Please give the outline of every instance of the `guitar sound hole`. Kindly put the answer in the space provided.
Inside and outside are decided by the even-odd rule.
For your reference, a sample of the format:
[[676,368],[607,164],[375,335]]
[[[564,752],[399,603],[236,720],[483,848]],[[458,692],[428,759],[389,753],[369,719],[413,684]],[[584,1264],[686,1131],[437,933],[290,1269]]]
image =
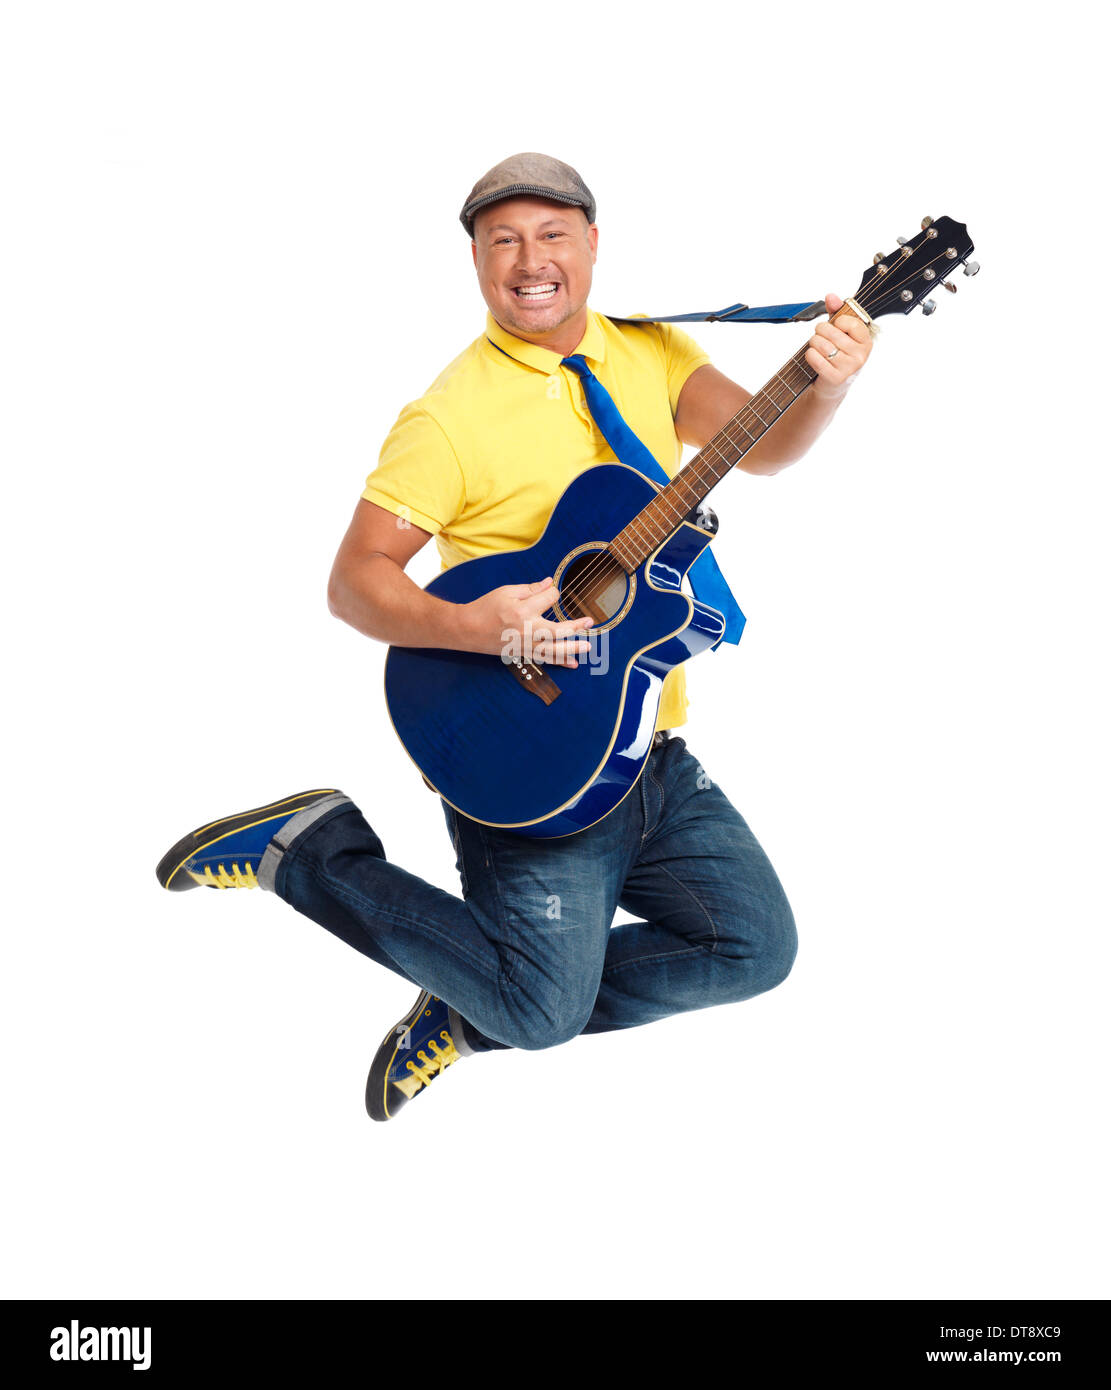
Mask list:
[[590,615],[596,625],[608,622],[625,604],[628,588],[628,577],[623,569],[603,551],[585,553],[575,558],[563,573],[560,582],[560,606],[569,619]]

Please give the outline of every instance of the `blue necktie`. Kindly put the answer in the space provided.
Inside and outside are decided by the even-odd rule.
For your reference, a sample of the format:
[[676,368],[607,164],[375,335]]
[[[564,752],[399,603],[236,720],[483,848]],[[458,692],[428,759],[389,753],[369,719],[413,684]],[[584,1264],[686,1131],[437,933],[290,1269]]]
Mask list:
[[[599,429],[620,461],[636,469],[654,481],[666,485],[670,480],[660,464],[624,420],[611,396],[593,373],[582,356],[575,355],[563,358],[562,365],[567,366],[582,379],[588,407]],[[696,599],[720,611],[725,619],[725,631],[720,641],[738,644],[745,622],[745,618],[721,574],[710,547],[706,547],[687,573]]]

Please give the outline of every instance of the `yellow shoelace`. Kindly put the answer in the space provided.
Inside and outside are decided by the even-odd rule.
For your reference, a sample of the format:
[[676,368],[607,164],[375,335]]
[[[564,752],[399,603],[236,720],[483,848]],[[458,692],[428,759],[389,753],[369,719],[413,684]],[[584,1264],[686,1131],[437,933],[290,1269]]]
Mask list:
[[252,865],[248,862],[241,871],[237,863],[233,861],[230,874],[222,863],[217,866],[218,872],[214,873],[210,865],[206,867],[203,875],[187,870],[198,884],[224,889],[229,888],[258,888],[258,882]]
[[394,1082],[407,1098],[411,1098],[447,1067],[459,1059],[461,1055],[456,1048],[450,1034],[445,1030],[441,1030],[439,1037],[444,1040],[446,1046],[442,1051],[434,1039],[429,1041],[428,1046],[432,1058],[422,1049],[417,1052],[420,1065],[411,1059],[405,1064],[412,1077],[399,1080]]

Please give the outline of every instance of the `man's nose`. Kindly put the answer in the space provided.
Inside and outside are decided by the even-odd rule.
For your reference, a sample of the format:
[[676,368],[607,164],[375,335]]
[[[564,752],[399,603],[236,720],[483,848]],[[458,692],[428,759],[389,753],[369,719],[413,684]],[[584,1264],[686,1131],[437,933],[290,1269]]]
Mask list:
[[535,276],[549,265],[549,244],[541,241],[532,241],[523,238],[519,243],[515,269],[519,272]]

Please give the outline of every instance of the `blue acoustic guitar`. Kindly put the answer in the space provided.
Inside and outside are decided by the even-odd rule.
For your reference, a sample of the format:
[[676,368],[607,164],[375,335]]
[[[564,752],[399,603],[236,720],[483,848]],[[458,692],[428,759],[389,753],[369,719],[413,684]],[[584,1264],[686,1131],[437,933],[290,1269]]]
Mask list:
[[[434,648],[390,647],[385,666],[385,696],[395,730],[428,785],[461,813],[481,823],[540,839],[570,835],[602,820],[631,790],[642,772],[652,742],[664,678],[675,666],[721,641],[726,625],[721,613],[682,591],[683,579],[713,536],[689,519],[699,503],[815,379],[802,348],[665,487],[623,463],[598,465],[578,475],[562,494],[537,542],[526,548],[463,562],[438,575],[425,591],[449,602],[467,604],[496,588],[552,575],[560,597],[543,617],[553,622],[591,615],[590,652],[575,668],[530,662],[524,650],[495,655]],[[944,218],[924,220],[922,233],[875,260],[844,309],[868,323],[884,314],[936,307],[927,295],[963,264],[968,275],[979,268],[968,260],[973,248],[964,226]]]

